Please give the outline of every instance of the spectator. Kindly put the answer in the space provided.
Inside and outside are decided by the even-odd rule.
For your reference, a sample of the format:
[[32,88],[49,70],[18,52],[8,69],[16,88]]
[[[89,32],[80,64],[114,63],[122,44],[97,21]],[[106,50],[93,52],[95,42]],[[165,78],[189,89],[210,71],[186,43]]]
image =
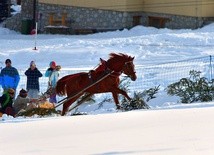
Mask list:
[[15,92],[12,88],[8,88],[7,91],[6,90],[0,98],[0,102],[1,106],[0,111],[1,113],[9,115],[14,116],[14,110],[12,104],[13,106],[13,100],[15,93]]
[[27,75],[27,85],[28,97],[33,98],[38,98],[39,96],[39,89],[40,91],[39,83],[39,78],[42,77],[42,73],[38,70],[34,61],[31,61],[30,65],[30,69],[29,67],[25,72],[26,77]]
[[19,112],[34,108],[36,108],[36,105],[32,103],[38,101],[35,99],[29,99],[31,98],[27,97],[28,95],[27,91],[23,89],[21,89],[18,96],[17,97],[14,102],[13,108],[14,107],[15,114],[16,116]]
[[6,89],[12,88],[15,92],[16,90],[16,89],[20,80],[20,77],[18,72],[16,68],[11,65],[12,63],[10,59],[6,59],[5,63],[6,65],[6,67],[1,70],[0,77],[0,84],[1,84],[4,91],[4,92],[8,90]]
[[[50,67],[46,70],[45,75],[47,77],[49,77],[48,86],[49,89],[53,89],[54,90],[56,86],[59,76],[59,71],[61,68],[62,67],[58,65],[57,67],[56,62],[52,61],[50,63]],[[49,102],[52,103],[57,103],[55,90],[50,96]]]

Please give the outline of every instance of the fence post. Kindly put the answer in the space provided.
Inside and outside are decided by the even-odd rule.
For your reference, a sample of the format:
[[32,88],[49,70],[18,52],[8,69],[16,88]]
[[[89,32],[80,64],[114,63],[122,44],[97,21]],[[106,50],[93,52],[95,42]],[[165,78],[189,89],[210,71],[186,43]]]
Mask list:
[[212,56],[210,54],[210,80],[212,80]]

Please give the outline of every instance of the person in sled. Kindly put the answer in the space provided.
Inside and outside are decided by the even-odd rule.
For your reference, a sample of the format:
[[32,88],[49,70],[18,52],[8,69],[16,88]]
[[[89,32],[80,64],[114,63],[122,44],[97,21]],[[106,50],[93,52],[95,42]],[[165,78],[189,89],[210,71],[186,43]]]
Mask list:
[[6,67],[1,70],[0,77],[0,86],[1,84],[4,91],[5,92],[10,88],[12,88],[16,93],[16,89],[20,80],[20,77],[18,72],[16,68],[11,65],[12,63],[10,59],[6,59],[5,63]]
[[20,112],[21,112],[32,109],[32,108],[36,108],[36,104],[33,104],[37,101],[39,100],[37,99],[29,98],[28,95],[27,91],[23,89],[21,89],[19,93],[19,94],[15,100],[13,105],[15,114],[16,115]]
[[42,73],[38,70],[34,61],[31,61],[30,66],[25,72],[25,74],[27,77],[27,89],[28,93],[27,93],[29,98],[38,98],[39,96],[39,89],[40,91],[39,82],[39,78],[42,77]]
[[[61,68],[61,66],[55,64],[57,63],[55,61],[51,61],[49,65],[49,67],[46,71],[45,73],[45,77],[49,77],[48,84],[48,91],[49,89],[53,90],[55,89],[57,82],[59,78],[59,71]],[[50,94],[49,102],[52,103],[57,103],[56,95],[55,91],[52,91],[51,96]]]
[[14,89],[10,88],[8,88],[7,91],[6,90],[0,98],[0,102],[1,106],[0,111],[1,114],[5,114],[9,115],[14,116],[13,101],[15,93]]

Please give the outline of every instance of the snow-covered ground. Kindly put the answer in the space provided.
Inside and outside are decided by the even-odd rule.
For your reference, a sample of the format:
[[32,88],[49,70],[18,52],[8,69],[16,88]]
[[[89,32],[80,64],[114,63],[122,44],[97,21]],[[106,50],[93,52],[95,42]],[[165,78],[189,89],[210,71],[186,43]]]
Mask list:
[[214,151],[214,118],[214,107],[210,108],[196,108],[176,110],[175,109],[167,110],[142,110],[119,113],[110,114],[88,115],[84,116],[58,117],[43,119],[34,119],[14,120],[0,123],[0,147],[2,155],[60,155],[58,154],[67,155],[133,155],[213,155]]
[[[42,118],[35,117],[31,118],[14,118],[3,116],[0,120],[0,149],[2,154],[7,155],[16,154],[21,155],[25,154],[48,155],[60,154],[101,155],[134,154],[168,155],[185,154],[191,155],[210,154],[214,154],[214,137],[213,133],[214,127],[214,103],[196,103],[188,105],[177,103],[177,98],[173,97],[168,97],[162,92],[149,104],[152,108],[149,110],[139,110],[127,112],[115,112],[113,103],[109,103],[100,109],[97,109],[96,104],[92,105],[82,106],[82,110],[88,112],[89,115],[79,116],[52,117]],[[199,57],[214,55],[214,23],[203,28],[195,30],[176,30],[148,28],[141,26],[137,26],[130,30],[119,31],[86,35],[49,35],[39,34],[37,38],[37,50],[31,50],[35,47],[34,36],[30,35],[24,35],[4,28],[0,28],[0,66],[4,68],[4,63],[5,59],[10,58],[13,66],[22,71],[26,70],[29,66],[30,61],[34,60],[40,70],[45,70],[48,66],[50,61],[54,60],[61,65],[65,75],[72,71],[86,70],[93,69],[99,62],[99,58],[107,59],[110,52],[125,53],[135,57],[135,64],[137,69],[162,63],[177,61]],[[97,95],[97,101],[102,100],[106,95]],[[142,80],[149,77],[143,76],[140,72],[138,80]],[[47,85],[41,85],[43,91]],[[156,74],[163,70],[155,70]],[[163,78],[162,81],[167,81],[167,78]]]

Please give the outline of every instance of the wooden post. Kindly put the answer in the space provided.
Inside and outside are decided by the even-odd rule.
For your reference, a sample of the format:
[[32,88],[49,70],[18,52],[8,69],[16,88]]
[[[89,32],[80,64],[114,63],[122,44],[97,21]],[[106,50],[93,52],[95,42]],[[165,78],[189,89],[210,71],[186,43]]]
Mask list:
[[54,13],[49,13],[49,25],[53,25],[54,19]]
[[66,23],[67,13],[62,13],[62,19],[61,24],[62,26],[66,26]]
[[34,35],[35,46],[33,50],[37,50],[37,28],[38,30],[37,26],[37,22],[36,21],[35,31],[35,35],[34,33],[35,37]]

